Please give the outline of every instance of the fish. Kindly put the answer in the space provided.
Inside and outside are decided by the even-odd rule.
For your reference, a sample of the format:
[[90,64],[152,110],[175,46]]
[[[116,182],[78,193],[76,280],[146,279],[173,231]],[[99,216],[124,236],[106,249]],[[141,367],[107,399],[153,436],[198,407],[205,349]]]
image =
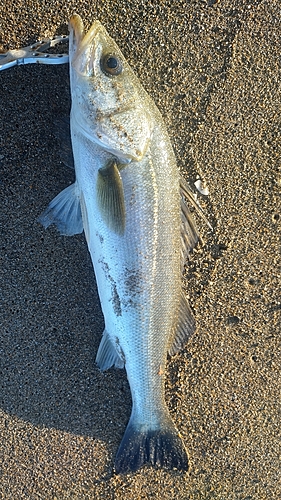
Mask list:
[[146,464],[166,468],[187,471],[189,467],[188,455],[181,436],[169,412],[165,399],[165,374],[168,352],[172,357],[182,349],[196,328],[195,320],[182,288],[182,271],[187,258],[200,239],[196,226],[186,200],[196,205],[189,187],[180,175],[165,124],[157,107],[126,60],[118,46],[97,19],[86,34],[81,16],[75,14],[70,18],[69,57],[71,98],[70,128],[76,180],[54,198],[39,219],[45,228],[54,223],[61,234],[70,236],[84,231],[94,270],[105,326],[95,361],[102,372],[112,367],[125,368],[132,397],[132,412],[116,456],[114,467],[117,475],[134,472]]

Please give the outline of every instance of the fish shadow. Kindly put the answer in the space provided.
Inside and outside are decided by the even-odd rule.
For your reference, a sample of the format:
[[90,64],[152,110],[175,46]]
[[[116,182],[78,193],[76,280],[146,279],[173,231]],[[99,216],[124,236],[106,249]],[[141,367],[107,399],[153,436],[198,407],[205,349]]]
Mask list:
[[104,327],[92,265],[83,234],[68,238],[60,235],[55,228],[44,229],[36,220],[54,196],[74,180],[74,172],[62,164],[59,153],[59,145],[53,134],[52,125],[56,117],[67,114],[70,106],[68,67],[32,66],[23,66],[4,71],[0,94],[1,102],[5,103],[3,121],[3,137],[9,138],[0,150],[1,176],[0,180],[1,200],[1,213],[0,217],[3,264],[0,271],[2,303],[0,311],[1,337],[0,342],[1,362],[0,366],[1,378],[0,405],[4,412],[41,427],[53,428],[80,435],[94,437],[118,445],[130,414],[131,400],[125,370],[111,370],[102,374],[95,364],[95,357]]

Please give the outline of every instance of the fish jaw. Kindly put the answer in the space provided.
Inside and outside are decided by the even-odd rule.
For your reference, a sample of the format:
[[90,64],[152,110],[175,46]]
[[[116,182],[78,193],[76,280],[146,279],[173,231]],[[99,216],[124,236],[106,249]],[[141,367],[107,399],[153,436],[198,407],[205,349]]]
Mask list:
[[89,31],[85,35],[84,25],[80,16],[74,13],[69,22],[70,39],[69,42],[70,48],[69,52],[70,56],[70,62],[77,72],[85,76],[91,76],[94,70],[95,62],[97,65],[98,61],[94,59],[96,55],[95,51],[98,34],[103,31],[103,27],[99,21],[95,21]]
[[80,43],[85,34],[84,29],[84,25],[82,20],[80,16],[76,14],[74,14],[71,18],[69,22],[69,33],[70,31],[69,40],[69,61],[71,65],[71,63],[73,59],[74,54],[75,54]]
[[[84,135],[101,146],[124,162],[132,161],[140,161],[144,156],[150,143],[152,130],[152,118],[149,108],[154,105],[141,86],[137,78],[125,59],[117,45],[111,38],[99,21],[95,21],[87,34],[84,33],[84,27],[80,16],[74,15],[69,22],[70,30],[70,73],[72,104],[72,117]],[[110,57],[120,65],[120,74],[112,75],[105,71],[103,60]]]

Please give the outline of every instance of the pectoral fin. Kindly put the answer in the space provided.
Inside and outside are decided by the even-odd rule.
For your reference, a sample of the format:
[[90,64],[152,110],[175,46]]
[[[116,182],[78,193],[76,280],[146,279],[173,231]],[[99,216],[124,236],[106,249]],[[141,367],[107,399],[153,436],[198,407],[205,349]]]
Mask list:
[[97,187],[97,200],[101,215],[104,221],[109,228],[116,233],[122,235],[125,229],[125,218],[126,220],[125,207],[124,192],[122,179],[116,163],[112,163],[98,170]]
[[83,232],[83,225],[81,213],[79,194],[76,182],[66,188],[61,192],[52,200],[47,208],[37,220],[46,228],[51,224],[55,224],[61,234],[69,236]]

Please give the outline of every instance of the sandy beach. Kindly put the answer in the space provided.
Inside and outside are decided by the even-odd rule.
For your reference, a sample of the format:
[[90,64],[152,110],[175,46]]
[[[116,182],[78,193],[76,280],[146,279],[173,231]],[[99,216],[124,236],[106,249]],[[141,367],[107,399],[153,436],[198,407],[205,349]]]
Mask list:
[[168,360],[166,374],[166,402],[188,450],[190,468],[187,473],[145,467],[136,473],[120,476],[113,474],[114,458],[131,412],[131,398],[125,371],[112,369],[101,374],[94,362],[104,325],[91,262],[84,234],[68,238],[60,235],[54,227],[45,230],[36,220],[52,198],[73,181],[75,172],[62,163],[59,142],[54,135],[54,121],[69,115],[70,103],[68,66],[26,65],[0,71],[0,233],[1,249],[0,280],[0,498],[6,500],[68,499],[255,500],[281,499],[280,395],[281,273],[281,173],[280,150],[281,10],[279,0],[197,0],[172,2],[167,0],[73,1],[11,1],[0,7],[0,51],[22,47],[48,36],[68,33],[68,20],[74,12],[80,13],[87,28],[98,18],[118,44],[163,115],[174,149],[180,171],[196,193],[195,181],[202,178],[209,190],[209,196],[197,195],[214,231],[197,218],[203,242],[194,252],[185,269],[183,285],[197,321],[197,331],[182,352]]

